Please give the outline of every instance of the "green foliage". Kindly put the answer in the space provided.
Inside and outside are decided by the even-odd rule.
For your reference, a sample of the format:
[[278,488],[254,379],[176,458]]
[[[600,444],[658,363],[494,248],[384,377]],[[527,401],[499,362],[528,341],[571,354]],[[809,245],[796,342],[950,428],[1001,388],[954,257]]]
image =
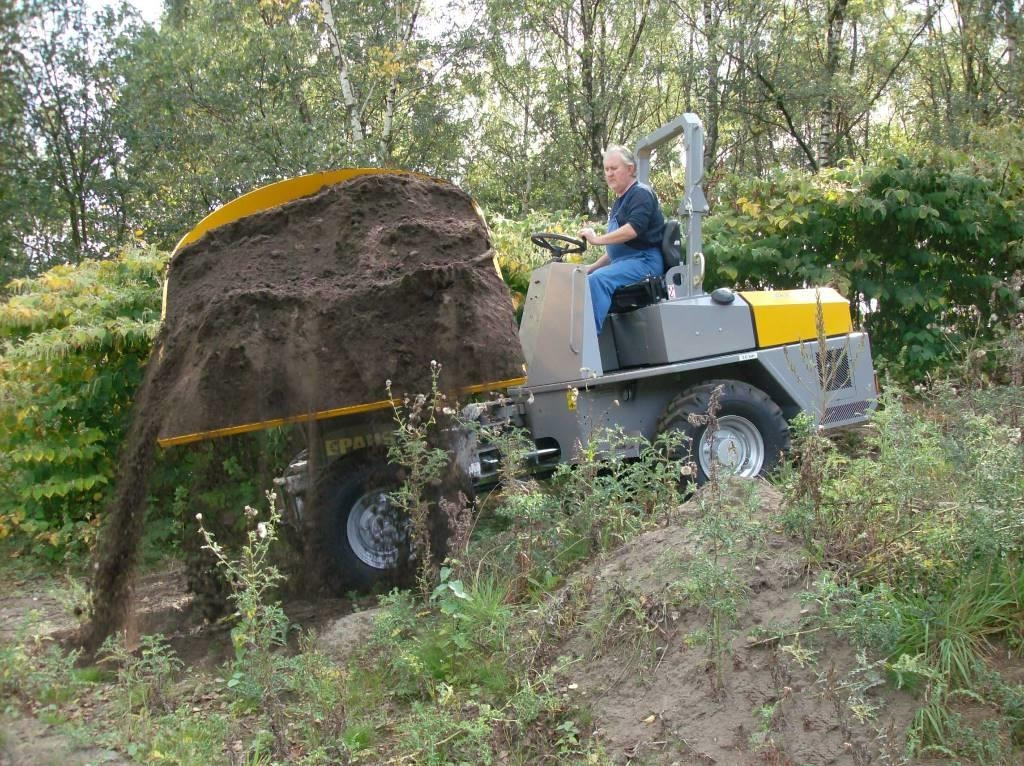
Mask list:
[[134,713],[143,711],[147,714],[161,710],[165,704],[169,688],[175,675],[183,666],[165,639],[158,635],[148,635],[140,637],[140,644],[137,651],[130,648],[124,635],[109,637],[101,648],[104,661],[116,667],[119,691],[123,696],[124,712],[127,719]]
[[58,263],[78,263],[85,257],[103,257],[107,249],[131,240],[122,204],[127,185],[122,174],[124,142],[114,127],[113,117],[121,85],[121,70],[128,54],[130,38],[138,31],[137,20],[127,7],[96,12],[85,1],[17,3],[18,11],[0,11],[0,39],[4,41],[0,96],[3,112],[4,149],[0,155],[0,190],[10,193],[0,194],[0,284],[10,277],[37,274]]
[[246,543],[241,546],[237,558],[233,558],[203,525],[202,514],[196,514],[205,546],[212,554],[232,588],[231,600],[235,608],[231,637],[235,658],[233,671],[226,687],[239,696],[243,703],[257,706],[275,698],[286,681],[282,676],[282,659],[278,652],[286,643],[290,625],[279,601],[270,598],[285,576],[270,562],[271,549],[277,538],[277,528],[281,518],[273,492],[268,494],[269,511],[265,520],[257,521],[260,511],[250,506],[245,507],[245,517],[249,525]]
[[86,261],[76,267],[60,266],[34,279],[11,282],[9,296],[0,307],[0,474],[7,490],[0,499],[0,536],[19,534],[32,541],[38,554],[56,559],[70,551],[82,551],[93,542],[115,474],[117,453],[128,422],[132,401],[159,322],[159,284],[166,257],[151,249],[129,248],[110,261]]
[[290,443],[288,430],[281,428],[205,441],[158,452],[151,478],[145,543],[147,556],[152,560],[176,552],[183,545],[186,556],[192,556],[200,548],[201,536],[196,534],[195,514],[202,513],[204,526],[225,547],[245,545],[249,528],[249,517],[235,510],[262,493],[262,488],[270,485],[275,475],[294,452]]
[[394,593],[385,602],[390,608],[377,626],[376,641],[393,652],[387,684],[394,694],[410,699],[435,696],[443,692],[443,685],[482,689],[492,700],[515,691],[516,678],[508,664],[509,641],[513,630],[513,612],[507,600],[507,586],[483,576],[468,584],[453,578],[451,567],[442,567],[441,581],[430,600],[438,610],[427,624],[416,617],[407,596]]
[[[1024,596],[1024,575],[1021,560],[1024,532],[1020,516],[1024,503],[1024,480],[1019,469],[1024,457],[1019,426],[1007,421],[1003,403],[1015,400],[1019,391],[959,391],[946,382],[921,390],[922,400],[910,403],[889,392],[858,454],[840,457],[837,451],[819,451],[816,464],[786,478],[793,491],[786,519],[834,572],[820,578],[813,596],[819,607],[815,620],[888,661],[888,669],[900,685],[918,691],[922,701],[907,739],[912,753],[966,756],[980,763],[1004,763],[1021,718],[1011,688],[991,670],[989,660],[998,645],[1018,651],[1022,640],[1020,617]],[[958,703],[965,700],[1001,711],[1000,722],[975,728],[956,713]],[[799,489],[816,470],[817,500]]]
[[68,652],[53,643],[28,636],[33,618],[29,615],[24,624],[12,640],[0,641],[0,698],[21,697],[24,701],[38,700],[45,704],[65,702],[73,697],[77,688],[81,685],[81,680],[74,669],[81,653],[77,651]]
[[124,746],[125,752],[137,762],[160,762],[177,765],[205,763],[217,763],[223,756],[223,749],[230,730],[228,718],[219,712],[196,714],[191,703],[185,702],[170,713],[138,721],[133,734]]
[[477,140],[485,151],[471,153],[467,186],[487,207],[515,217],[533,210],[571,210],[583,214],[591,210],[602,219],[607,209],[608,191],[601,174],[602,151],[609,143],[631,141],[676,115],[683,96],[658,78],[676,79],[667,74],[676,68],[668,46],[657,39],[673,37],[673,15],[666,7],[623,0],[577,5],[545,0],[526,6],[501,0],[486,0],[478,29],[486,74],[479,96],[483,106]]
[[[519,478],[505,479],[498,501],[488,512],[503,520],[509,528],[508,536],[498,537],[502,548],[499,561],[491,562],[507,573],[516,572],[517,589],[544,589],[559,581],[568,570],[597,551],[610,550],[662,521],[678,504],[680,465],[671,446],[679,438],[671,434],[660,437],[652,444],[640,437],[609,428],[596,427],[586,448],[581,448],[577,465],[560,464],[545,487]],[[512,463],[507,468],[507,474],[526,473]]]
[[[858,454],[851,457],[830,453],[820,462],[821,482],[817,512],[812,498],[796,491],[786,507],[786,523],[833,566],[840,565],[862,580],[881,582],[927,596],[945,589],[984,562],[1019,553],[1023,543],[1021,517],[1024,481],[1019,469],[1024,453],[1017,426],[1005,422],[1002,411],[984,412],[968,393],[956,394],[939,384],[925,418],[918,405],[912,408],[888,391]],[[787,477],[789,487],[798,488],[801,478],[795,474]],[[988,395],[977,397],[982,401],[994,399]]]
[[[980,148],[973,156],[928,150],[886,158],[869,165],[852,164],[813,176],[790,172],[764,180],[736,181],[706,224],[710,284],[739,284],[758,289],[802,287],[807,284],[831,284],[850,297],[871,339],[880,364],[903,379],[918,380],[955,356],[955,350],[972,340],[993,341],[1001,328],[1011,327],[1024,308],[1019,274],[1024,267],[1024,173],[993,150]],[[1024,132],[1007,130],[1001,134],[1010,154],[1019,154],[1024,146]]]
[[[502,276],[511,293],[517,318],[521,318],[524,303],[532,271],[549,260],[550,253],[532,244],[529,237],[535,233],[544,232],[557,233],[575,237],[583,225],[583,218],[566,213],[554,214],[532,212],[517,218],[507,218],[499,213],[488,214],[492,244]],[[592,259],[584,256],[587,261]]]
[[[584,741],[555,690],[553,672],[539,665],[526,613],[509,602],[508,584],[485,574],[464,582],[452,578],[453,570],[446,568],[432,598],[434,610],[421,611],[409,595],[397,591],[382,599],[382,608],[368,654],[360,663],[360,672],[352,677],[354,698],[371,694],[366,712],[352,711],[368,718],[380,715],[372,702],[380,692],[403,703],[393,724],[395,740],[387,743],[388,753],[426,763],[459,763],[538,762],[553,754],[593,756],[594,752]],[[352,735],[380,758],[384,743],[373,743],[365,726],[353,728]]]
[[130,238],[135,229],[167,249],[208,210],[261,184],[295,174],[344,165],[399,166],[457,179],[488,208],[515,218],[537,210],[569,210],[603,218],[608,194],[600,175],[601,150],[612,141],[631,143],[687,109],[701,115],[708,129],[706,169],[713,183],[724,172],[765,179],[778,168],[831,166],[845,157],[870,158],[887,148],[923,143],[963,148],[976,142],[979,128],[998,129],[1021,115],[1020,58],[1008,54],[1020,34],[1018,3],[908,5],[894,0],[797,6],[779,0],[709,4],[691,0],[656,5],[625,0],[577,5],[544,0],[527,7],[504,0],[478,0],[458,6],[377,2],[197,0],[170,3],[160,27],[143,26],[130,6],[94,14],[85,0],[35,0],[4,5],[0,22],[0,281],[97,252]]

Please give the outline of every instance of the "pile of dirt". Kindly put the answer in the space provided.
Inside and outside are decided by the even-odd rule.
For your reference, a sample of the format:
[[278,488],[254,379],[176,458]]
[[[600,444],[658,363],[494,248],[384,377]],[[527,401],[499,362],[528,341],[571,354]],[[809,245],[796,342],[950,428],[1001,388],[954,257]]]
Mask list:
[[[701,499],[688,501],[673,524],[642,535],[578,574],[572,585],[584,610],[560,644],[557,654],[568,667],[563,686],[578,705],[592,709],[594,733],[615,763],[767,765],[903,763],[905,733],[919,704],[908,694],[881,683],[884,672],[877,664],[863,663],[840,637],[805,626],[815,608],[801,597],[811,589],[813,576],[804,565],[800,544],[779,529],[781,497],[771,486],[759,483],[755,507],[745,523],[755,523],[765,532],[730,552],[719,551],[717,566],[727,566],[745,595],[736,598],[733,614],[724,587],[716,596],[723,620],[716,624],[702,600],[713,596],[682,588],[716,561],[700,531]],[[727,514],[746,515],[737,509],[750,501],[732,499]],[[716,627],[721,631],[719,651],[713,651]],[[704,585],[712,589],[723,584],[717,579]]]
[[144,501],[156,439],[296,417],[385,399],[387,380],[396,394],[430,392],[431,360],[443,364],[441,385],[447,390],[519,377],[523,368],[512,304],[495,265],[487,230],[472,200],[452,185],[409,174],[362,175],[306,197],[212,230],[176,255],[169,269],[165,318],[135,405],[135,416],[123,448],[121,470],[94,577],[94,617],[80,638],[88,650],[125,622],[133,568],[142,531]]
[[521,376],[523,364],[511,302],[494,264],[488,233],[470,198],[455,187],[410,175],[361,176],[305,198],[217,229],[177,254],[169,270],[164,352],[180,362],[164,393],[161,438],[356,405],[385,398],[385,381],[391,380],[396,393],[428,391],[430,360],[442,362],[444,386],[459,387]]

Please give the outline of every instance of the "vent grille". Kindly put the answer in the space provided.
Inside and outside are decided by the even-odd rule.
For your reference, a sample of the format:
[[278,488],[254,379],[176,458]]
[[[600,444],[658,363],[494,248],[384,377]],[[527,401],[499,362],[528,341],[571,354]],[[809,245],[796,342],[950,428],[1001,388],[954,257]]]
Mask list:
[[852,387],[853,383],[849,356],[845,349],[839,348],[825,350],[817,354],[817,361],[819,380],[824,382],[826,391],[835,391]]
[[823,426],[827,426],[854,420],[864,420],[869,410],[869,404],[866,400],[842,404],[834,407],[827,408],[821,422]]

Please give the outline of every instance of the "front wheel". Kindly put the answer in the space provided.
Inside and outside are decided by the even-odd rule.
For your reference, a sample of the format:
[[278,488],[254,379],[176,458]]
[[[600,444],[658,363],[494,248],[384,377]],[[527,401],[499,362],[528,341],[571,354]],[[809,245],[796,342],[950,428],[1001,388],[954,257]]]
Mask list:
[[320,542],[327,560],[331,588],[336,591],[369,589],[378,585],[396,582],[407,568],[409,553],[409,536],[406,518],[390,499],[390,495],[399,485],[397,471],[390,465],[368,462],[339,465],[323,483],[318,495],[320,506],[322,538]]
[[[749,479],[768,473],[779,464],[780,455],[790,448],[789,428],[781,409],[760,389],[741,381],[721,380],[695,386],[676,397],[669,403],[659,422],[658,433],[677,431],[687,438],[681,456],[696,464],[698,485],[706,482],[716,466],[721,471]],[[714,428],[710,428],[707,416],[713,392],[721,386]],[[696,416],[697,423],[691,422],[690,415]]]

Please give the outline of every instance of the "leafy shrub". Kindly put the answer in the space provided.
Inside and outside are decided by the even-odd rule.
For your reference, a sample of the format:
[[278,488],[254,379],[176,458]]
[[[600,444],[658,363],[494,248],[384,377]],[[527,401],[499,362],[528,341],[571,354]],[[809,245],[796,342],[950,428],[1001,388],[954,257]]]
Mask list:
[[551,214],[532,212],[519,219],[513,219],[494,214],[488,216],[492,242],[502,276],[511,293],[517,317],[521,317],[522,309],[528,287],[531,271],[549,261],[550,253],[533,245],[530,240],[531,234],[541,232],[556,233],[574,237],[583,225],[582,218],[567,213]]
[[734,180],[727,184],[728,201],[716,206],[706,225],[706,246],[709,257],[709,284],[737,284],[758,288],[791,288],[814,284],[831,284],[850,297],[872,339],[881,364],[905,380],[920,380],[924,374],[950,362],[957,348],[968,342],[999,340],[1000,328],[1009,328],[1022,312],[1021,273],[1024,268],[1024,174],[1006,155],[1024,147],[1024,134],[1019,127],[977,148],[973,155],[937,151],[887,157],[871,165],[851,164],[812,175],[790,171],[766,180]]
[[160,282],[166,257],[152,249],[129,248],[108,261],[83,261],[79,266],[58,266],[36,278],[12,281],[7,287],[9,295],[0,306],[0,456],[0,478],[6,490],[0,497],[0,537],[18,533],[30,538],[37,553],[54,559],[92,544],[115,474],[117,452],[130,416],[131,403],[159,324]]

